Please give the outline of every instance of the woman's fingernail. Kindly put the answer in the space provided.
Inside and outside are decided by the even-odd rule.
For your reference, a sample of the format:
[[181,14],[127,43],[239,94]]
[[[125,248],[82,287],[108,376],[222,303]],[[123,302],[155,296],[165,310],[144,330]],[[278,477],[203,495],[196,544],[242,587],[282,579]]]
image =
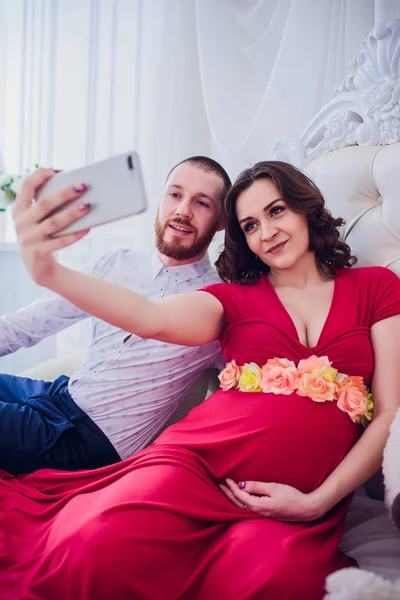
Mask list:
[[245,489],[246,487],[246,482],[238,482],[238,487],[241,489]]
[[61,172],[61,170],[59,169],[52,169],[55,174],[56,172],[56,174]]
[[78,205],[78,209],[82,211],[87,209],[90,208],[91,204],[88,202],[80,202]]
[[87,186],[83,183],[80,183],[73,185],[73,189],[76,193],[83,192],[87,190]]

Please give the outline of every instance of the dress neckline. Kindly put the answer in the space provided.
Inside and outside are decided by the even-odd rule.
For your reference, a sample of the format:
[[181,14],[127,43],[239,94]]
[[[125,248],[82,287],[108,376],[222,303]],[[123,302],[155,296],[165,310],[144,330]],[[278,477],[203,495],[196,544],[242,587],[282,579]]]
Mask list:
[[299,334],[295,324],[291,316],[281,300],[270,280],[266,275],[264,279],[271,290],[281,310],[284,314],[288,323],[293,331],[297,342],[300,345],[307,350],[312,352],[320,346],[328,325],[332,317],[333,310],[336,303],[338,287],[338,272],[336,272],[334,280],[334,287],[330,306],[326,318],[318,337],[316,345],[310,347],[302,343],[300,340]]

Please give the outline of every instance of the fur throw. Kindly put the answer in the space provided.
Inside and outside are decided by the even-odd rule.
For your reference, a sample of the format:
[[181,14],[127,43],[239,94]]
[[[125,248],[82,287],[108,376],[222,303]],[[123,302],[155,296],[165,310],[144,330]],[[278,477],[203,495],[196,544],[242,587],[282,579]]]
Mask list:
[[325,595],[324,600],[398,600],[400,597],[400,579],[394,582],[389,581],[376,574],[354,568],[342,569],[330,575],[326,581],[326,589],[328,593]]
[[385,502],[393,521],[400,530],[400,408],[396,414],[391,426],[390,433],[384,452],[383,469],[385,488]]

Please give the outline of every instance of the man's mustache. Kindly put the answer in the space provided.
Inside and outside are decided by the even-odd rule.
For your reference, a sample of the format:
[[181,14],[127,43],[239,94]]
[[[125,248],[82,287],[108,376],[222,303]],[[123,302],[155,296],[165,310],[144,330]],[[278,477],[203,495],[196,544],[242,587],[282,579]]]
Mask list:
[[164,229],[165,230],[168,225],[173,224],[182,225],[180,226],[186,227],[196,234],[198,233],[197,228],[192,225],[189,220],[176,218],[177,219],[171,219],[165,222]]

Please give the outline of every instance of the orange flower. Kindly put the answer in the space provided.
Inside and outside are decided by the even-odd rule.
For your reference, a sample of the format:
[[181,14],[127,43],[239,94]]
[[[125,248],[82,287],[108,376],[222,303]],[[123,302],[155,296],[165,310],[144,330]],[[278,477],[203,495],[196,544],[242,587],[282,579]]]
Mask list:
[[297,388],[298,372],[294,362],[287,359],[272,358],[268,360],[261,370],[262,374],[261,377],[260,386],[265,393],[270,393],[288,395],[292,393]]
[[240,374],[240,368],[236,364],[235,360],[233,360],[227,364],[225,368],[218,376],[220,383],[220,387],[225,391],[231,389],[236,388],[239,380]]
[[299,361],[298,367],[299,373],[311,373],[313,371],[332,366],[327,356],[318,357],[315,355],[313,355],[308,358]]
[[346,385],[339,389],[337,396],[337,405],[342,411],[347,413],[354,422],[358,422],[367,411],[368,407],[368,400],[365,392],[356,386]]
[[335,399],[335,395],[336,387],[334,383],[318,373],[303,373],[299,379],[297,393],[301,396],[309,396],[313,401],[320,402],[331,401]]
[[348,376],[344,374],[339,374],[335,381],[339,388],[346,386],[354,386],[363,391],[365,391],[366,387],[364,383],[363,377],[359,376]]

